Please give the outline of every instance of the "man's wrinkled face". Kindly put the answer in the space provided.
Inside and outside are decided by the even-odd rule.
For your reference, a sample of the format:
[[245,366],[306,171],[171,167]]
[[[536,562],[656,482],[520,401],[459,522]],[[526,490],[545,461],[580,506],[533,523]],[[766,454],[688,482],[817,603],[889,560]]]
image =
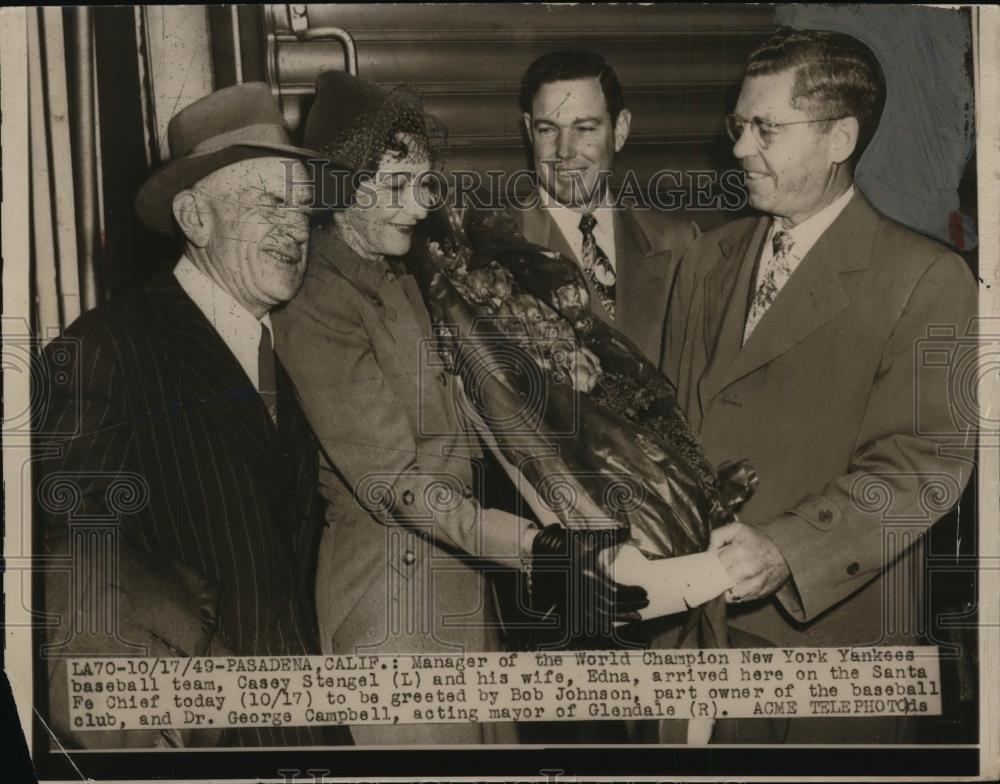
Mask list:
[[531,114],[524,114],[523,119],[531,141],[535,168],[541,185],[557,201],[569,207],[586,207],[600,200],[614,164],[615,155],[624,145],[629,133],[630,114],[624,109],[613,123],[598,77],[544,83],[533,98]]
[[360,255],[366,258],[403,256],[410,250],[415,225],[425,218],[433,200],[429,178],[425,176],[432,168],[426,144],[409,134],[400,134],[396,138],[409,150],[404,157],[391,152],[384,156],[374,177],[361,183],[355,194],[354,202],[342,217],[341,223],[346,241]]
[[770,123],[799,123],[775,128],[768,133],[767,148],[762,147],[746,125],[733,153],[746,173],[746,186],[750,203],[754,208],[782,218],[786,227],[796,225],[817,212],[828,203],[834,172],[833,138],[822,123],[802,122],[814,119],[804,110],[793,106],[792,99],[796,72],[790,69],[779,73],[750,77],[744,81],[734,113],[747,122],[757,117]]
[[287,184],[307,181],[307,168],[300,162],[291,163],[277,157],[265,157],[245,160],[218,170],[199,181],[192,190],[204,197],[211,214],[208,240],[204,247],[213,278],[249,311],[259,316],[294,297],[301,285],[305,270],[309,232],[309,216],[313,201],[312,186]]

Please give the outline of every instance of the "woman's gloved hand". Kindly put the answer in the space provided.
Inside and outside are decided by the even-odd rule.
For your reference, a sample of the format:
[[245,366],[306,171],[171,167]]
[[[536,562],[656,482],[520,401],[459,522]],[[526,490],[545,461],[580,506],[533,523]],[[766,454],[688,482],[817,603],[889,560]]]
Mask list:
[[629,623],[639,620],[639,611],[650,604],[643,587],[619,584],[604,572],[613,558],[613,552],[604,552],[624,542],[629,536],[628,528],[570,529],[554,523],[544,528],[535,536],[532,546],[531,590],[532,610],[543,616],[556,616],[556,622],[567,639],[574,637],[613,636],[615,623]]

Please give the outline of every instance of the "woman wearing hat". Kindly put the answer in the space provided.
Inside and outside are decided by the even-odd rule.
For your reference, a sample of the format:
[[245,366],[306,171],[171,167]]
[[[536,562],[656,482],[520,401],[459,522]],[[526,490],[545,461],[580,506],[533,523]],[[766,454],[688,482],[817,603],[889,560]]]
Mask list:
[[[307,119],[304,143],[359,174],[351,203],[313,226],[306,277],[299,295],[274,320],[278,353],[293,379],[321,447],[320,488],[327,502],[326,526],[320,546],[315,598],[324,653],[393,654],[449,653],[498,650],[501,642],[486,577],[490,570],[522,567],[540,553],[565,552],[579,544],[557,525],[541,531],[527,520],[501,510],[482,508],[473,494],[473,458],[479,454],[478,440],[462,424],[462,395],[435,353],[430,318],[414,279],[395,260],[409,250],[415,225],[426,216],[430,195],[420,186],[431,166],[443,131],[415,94],[401,87],[390,92],[341,72],[325,72],[318,81],[316,101]],[[465,723],[351,727],[357,744],[415,744],[516,742],[512,724]],[[617,586],[588,569],[585,588],[611,601]],[[325,200],[333,195],[327,182]]]

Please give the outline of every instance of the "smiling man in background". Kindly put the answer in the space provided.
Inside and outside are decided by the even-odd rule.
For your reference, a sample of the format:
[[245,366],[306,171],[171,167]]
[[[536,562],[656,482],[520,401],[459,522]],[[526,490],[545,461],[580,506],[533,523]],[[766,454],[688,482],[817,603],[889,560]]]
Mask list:
[[659,359],[669,288],[679,257],[698,234],[697,226],[678,215],[655,210],[616,206],[609,185],[616,158],[628,139],[632,119],[617,75],[601,56],[591,52],[574,50],[546,53],[530,64],[521,82],[522,118],[530,143],[538,184],[538,198],[531,207],[512,211],[527,240],[558,251],[580,263],[587,280],[595,313],[631,339],[653,362]]
[[[700,233],[696,225],[679,214],[616,203],[610,185],[617,155],[627,142],[632,120],[617,74],[601,55],[581,49],[545,53],[530,64],[521,81],[522,120],[530,145],[538,186],[531,199],[509,209],[527,241],[555,250],[579,264],[587,281],[593,313],[629,338],[653,364],[659,361],[669,291],[682,253]],[[595,721],[587,722],[526,723],[519,728],[525,743],[603,743],[640,741],[637,722]],[[629,644],[639,648],[651,640],[654,647],[674,647],[684,617],[678,614],[631,631]],[[500,506],[515,493],[494,470],[487,486]],[[686,722],[674,722],[666,742],[683,742],[687,736]]]
[[[921,628],[917,587],[922,566],[920,534],[959,501],[971,467],[942,453],[950,433],[958,447],[975,439],[957,427],[947,379],[917,363],[919,344],[932,327],[963,337],[977,306],[975,284],[965,262],[945,247],[879,215],[854,184],[854,167],[877,130],[885,99],[884,75],[874,54],[853,38],[835,32],[781,30],[752,54],[735,110],[727,119],[735,155],[745,173],[749,203],[764,216],[737,220],[699,238],[682,260],[671,302],[663,362],[693,428],[713,463],[747,457],[759,474],[759,487],[739,512],[740,521],[713,531],[712,545],[735,584],[728,595],[731,626],[763,637],[782,647],[917,644]],[[786,743],[883,743],[909,741],[913,724],[895,717],[793,718]]]

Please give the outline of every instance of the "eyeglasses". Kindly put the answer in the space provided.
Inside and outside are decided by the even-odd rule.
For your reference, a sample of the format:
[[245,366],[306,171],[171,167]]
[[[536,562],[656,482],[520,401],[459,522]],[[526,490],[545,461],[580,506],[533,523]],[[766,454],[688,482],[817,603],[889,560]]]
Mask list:
[[774,139],[779,129],[788,126],[803,124],[811,124],[821,122],[827,122],[844,118],[844,116],[778,123],[765,120],[756,116],[749,120],[744,119],[736,114],[729,114],[726,118],[726,128],[729,136],[734,143],[740,141],[745,126],[749,125],[754,140],[760,148],[764,149],[768,148]]

